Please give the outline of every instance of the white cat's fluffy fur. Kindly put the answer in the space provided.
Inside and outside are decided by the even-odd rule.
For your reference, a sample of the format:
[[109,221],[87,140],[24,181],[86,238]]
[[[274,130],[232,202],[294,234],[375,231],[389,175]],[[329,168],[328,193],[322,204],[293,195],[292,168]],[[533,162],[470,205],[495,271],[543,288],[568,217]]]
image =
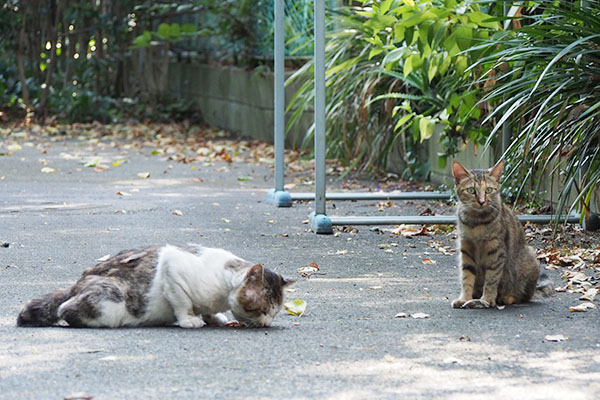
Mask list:
[[[184,328],[198,328],[206,324],[200,315],[211,316],[218,314],[211,322],[224,323],[228,320],[222,313],[231,309],[232,302],[236,293],[234,289],[240,287],[244,280],[246,275],[252,264],[223,249],[211,248],[202,248],[199,254],[195,254],[167,245],[159,253],[157,272],[149,292],[150,301],[148,307],[149,314],[161,320],[165,321],[174,317],[180,326]],[[263,321],[265,325],[270,325],[272,319]]]

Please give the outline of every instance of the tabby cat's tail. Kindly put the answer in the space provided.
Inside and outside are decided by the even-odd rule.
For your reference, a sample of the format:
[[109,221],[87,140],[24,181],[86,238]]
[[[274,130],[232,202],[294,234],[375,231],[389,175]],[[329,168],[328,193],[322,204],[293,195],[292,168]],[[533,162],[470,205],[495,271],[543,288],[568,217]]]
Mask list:
[[61,304],[70,298],[70,289],[59,289],[40,298],[33,299],[28,302],[20,313],[17,319],[17,326],[50,326],[58,322],[59,318],[57,314],[57,311]]
[[548,297],[554,294],[554,287],[552,281],[546,272],[544,268],[544,263],[540,267],[540,273],[536,285],[536,294],[544,297]]

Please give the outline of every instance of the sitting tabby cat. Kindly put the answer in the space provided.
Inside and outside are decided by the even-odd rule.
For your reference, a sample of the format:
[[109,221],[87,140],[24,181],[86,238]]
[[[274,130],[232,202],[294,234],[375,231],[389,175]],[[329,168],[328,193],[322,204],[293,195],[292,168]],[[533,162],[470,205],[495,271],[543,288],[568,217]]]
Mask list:
[[208,323],[220,325],[227,323],[227,318],[221,313],[230,310],[238,321],[252,327],[264,327],[270,325],[283,304],[283,288],[293,282],[259,265],[254,265],[224,250],[191,245],[180,247],[167,245],[123,251],[111,258],[85,270],[81,278],[69,289],[62,289],[28,302],[17,318],[17,326],[50,326],[62,320],[75,327],[106,327],[166,325],[176,323],[183,328],[198,328]]
[[511,209],[502,203],[500,192],[500,178],[505,161],[501,161],[490,170],[468,170],[456,161],[452,165],[456,191],[459,202],[457,211],[458,227],[458,246],[460,253],[460,274],[462,287],[460,297],[451,302],[453,308],[481,308],[494,307],[498,304],[511,304],[529,301],[537,288],[544,294],[550,294],[552,290],[551,281],[543,274],[544,281],[538,284],[540,268],[534,249],[526,244],[523,228]]

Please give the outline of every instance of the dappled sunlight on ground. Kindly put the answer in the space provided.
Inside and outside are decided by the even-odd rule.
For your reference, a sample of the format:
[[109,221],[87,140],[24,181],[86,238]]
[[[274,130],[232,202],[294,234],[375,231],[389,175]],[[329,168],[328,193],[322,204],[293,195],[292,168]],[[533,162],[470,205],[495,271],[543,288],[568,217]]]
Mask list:
[[395,350],[391,350],[383,358],[351,361],[325,362],[303,370],[306,379],[317,379],[324,376],[361,383],[364,392],[340,392],[327,399],[358,399],[372,396],[376,393],[383,395],[395,394],[412,398],[467,399],[480,399],[485,397],[514,399],[521,398],[526,391],[528,399],[559,399],[590,400],[600,388],[600,372],[589,372],[585,370],[599,360],[591,360],[589,353],[552,350],[547,353],[531,354],[527,352],[514,350],[507,346],[480,343],[451,341],[450,337],[424,335],[405,335],[402,339],[404,346]]

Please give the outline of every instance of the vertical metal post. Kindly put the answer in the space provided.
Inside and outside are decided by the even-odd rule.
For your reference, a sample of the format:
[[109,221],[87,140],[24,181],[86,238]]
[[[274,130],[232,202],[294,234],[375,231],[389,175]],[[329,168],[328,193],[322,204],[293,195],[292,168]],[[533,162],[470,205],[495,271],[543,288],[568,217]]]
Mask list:
[[326,100],[325,97],[325,0],[314,0],[314,76],[315,88],[314,113],[315,133],[314,137],[315,155],[315,210],[310,216],[310,220],[311,228],[317,233],[332,233],[332,228],[331,221],[326,215],[326,195],[325,197],[326,186],[325,166],[326,160],[325,125]]
[[[500,157],[497,157],[498,159],[503,156],[506,151],[509,147],[512,134],[512,129],[511,129],[509,121],[505,121],[502,126],[501,148],[501,152]],[[507,17],[509,13],[511,5],[507,4],[503,4],[503,10],[504,16]],[[507,29],[512,29],[512,24],[508,25]]]
[[285,134],[285,78],[284,74],[285,68],[284,24],[285,8],[285,0],[274,0],[275,4],[274,11],[274,144],[275,162],[274,166],[275,182],[275,188],[268,191],[267,202],[280,207],[290,207],[292,203],[291,195],[284,190],[284,171],[285,167],[284,162]]

